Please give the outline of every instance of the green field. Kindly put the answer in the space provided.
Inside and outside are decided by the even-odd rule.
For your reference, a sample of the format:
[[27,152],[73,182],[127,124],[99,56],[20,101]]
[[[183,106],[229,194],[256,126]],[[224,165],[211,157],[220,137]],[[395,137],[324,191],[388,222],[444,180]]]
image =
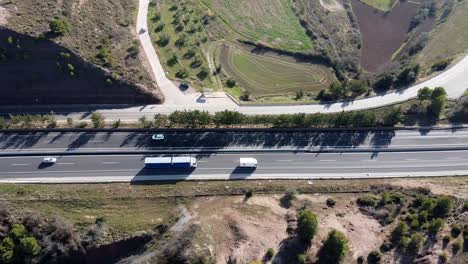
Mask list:
[[[200,6],[195,4],[191,1],[177,1],[176,3],[162,2],[157,5],[150,5],[148,13],[148,21],[150,34],[158,53],[161,62],[169,77],[173,79],[183,79],[188,82],[193,86],[200,89],[204,87],[212,88],[216,88],[206,57],[205,48],[208,41],[208,35],[206,31],[206,27],[202,20],[204,13]],[[169,38],[168,43],[164,45],[160,43],[161,38]],[[185,70],[187,77],[182,77],[177,75],[181,70]],[[202,78],[200,74],[203,70],[210,73],[206,76]],[[170,59],[174,57],[177,59]]]
[[393,0],[359,0],[377,9],[384,11],[389,11],[395,1]]
[[274,96],[294,94],[300,90],[304,92],[315,92],[327,87],[334,79],[332,72],[326,66],[308,64],[295,62],[273,54],[266,54],[260,55],[252,53],[239,47],[227,45],[222,45],[221,52],[221,62],[223,69],[239,83],[242,88],[248,90],[255,96]]
[[277,48],[294,51],[304,51],[311,50],[313,46],[311,40],[307,35],[304,29],[300,24],[299,20],[294,13],[291,0],[257,0],[253,1],[249,0],[204,0],[204,2],[210,1],[211,8],[227,22],[233,30],[253,41],[258,41]]
[[467,28],[468,22],[468,2],[466,1],[455,6],[451,14],[445,22],[437,27],[431,32],[430,39],[426,46],[422,51],[418,58],[418,60],[422,65],[430,67],[432,64],[440,60],[464,54],[468,51],[468,32]]

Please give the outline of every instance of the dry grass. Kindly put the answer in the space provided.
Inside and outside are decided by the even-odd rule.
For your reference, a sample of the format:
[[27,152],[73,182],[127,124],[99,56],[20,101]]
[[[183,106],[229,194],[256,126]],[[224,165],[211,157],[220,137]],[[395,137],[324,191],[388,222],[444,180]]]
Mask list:
[[111,56],[113,60],[113,65],[109,69],[116,74],[144,85],[148,88],[154,89],[151,77],[142,65],[144,60],[141,54],[135,58],[129,55],[128,49],[133,46],[139,47],[134,30],[134,22],[136,18],[137,1],[131,0],[110,0],[94,1],[72,0],[63,1],[47,0],[30,0],[26,1],[12,1],[4,6],[10,13],[7,27],[15,31],[29,35],[36,36],[47,33],[49,23],[55,16],[64,19],[70,24],[70,32],[62,37],[57,38],[56,42],[77,53],[87,61],[97,63],[98,48],[105,37],[110,39]]
[[454,6],[446,21],[437,26],[431,33],[431,37],[430,40],[419,56],[418,59],[422,65],[430,67],[436,62],[440,60],[452,57],[455,57],[466,54],[468,50],[468,30],[466,30],[466,25],[468,25],[468,2],[464,1]]

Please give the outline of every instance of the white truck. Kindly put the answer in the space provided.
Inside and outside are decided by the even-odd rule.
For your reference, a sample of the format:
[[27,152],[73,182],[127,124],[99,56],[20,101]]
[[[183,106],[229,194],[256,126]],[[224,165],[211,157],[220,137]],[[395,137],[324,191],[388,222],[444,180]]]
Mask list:
[[145,168],[150,169],[192,169],[197,167],[197,163],[196,158],[190,157],[148,157],[146,158],[145,159]]
[[257,168],[257,164],[258,164],[257,160],[254,158],[240,158],[239,167],[242,168]]

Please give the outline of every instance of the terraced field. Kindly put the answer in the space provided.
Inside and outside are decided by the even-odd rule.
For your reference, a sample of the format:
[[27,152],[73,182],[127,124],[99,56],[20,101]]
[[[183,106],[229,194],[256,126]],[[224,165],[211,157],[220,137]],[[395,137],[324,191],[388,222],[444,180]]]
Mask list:
[[292,51],[307,51],[313,48],[312,42],[301,25],[293,10],[293,4],[291,0],[257,0],[253,1],[249,0],[203,0],[210,3],[208,4],[237,32],[253,41],[259,41],[265,43],[274,47]]
[[295,62],[270,53],[266,54],[261,54],[250,52],[242,48],[223,44],[221,48],[221,62],[223,69],[239,83],[245,89],[249,91],[255,96],[269,96],[284,95],[296,92],[300,90],[304,92],[316,92],[329,86],[335,79],[331,70],[324,66]]

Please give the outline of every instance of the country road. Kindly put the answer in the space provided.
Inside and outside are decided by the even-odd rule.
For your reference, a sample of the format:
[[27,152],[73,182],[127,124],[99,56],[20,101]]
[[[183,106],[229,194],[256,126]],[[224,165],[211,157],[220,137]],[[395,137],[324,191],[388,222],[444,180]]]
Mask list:
[[[144,155],[131,155],[65,156],[59,157],[56,164],[49,166],[41,164],[42,156],[14,157],[0,158],[0,183],[10,182],[19,183],[25,182],[34,183],[111,182],[129,182],[155,180],[229,180],[252,179],[308,179],[331,178],[362,178],[431,176],[468,175],[468,151],[430,151],[428,152],[393,152],[376,154],[370,153],[251,153],[236,154],[232,153],[191,155],[198,158],[198,166],[194,171],[176,170],[152,170],[144,169]],[[237,167],[240,157],[254,157],[259,161],[259,167],[255,170],[241,169]]]

